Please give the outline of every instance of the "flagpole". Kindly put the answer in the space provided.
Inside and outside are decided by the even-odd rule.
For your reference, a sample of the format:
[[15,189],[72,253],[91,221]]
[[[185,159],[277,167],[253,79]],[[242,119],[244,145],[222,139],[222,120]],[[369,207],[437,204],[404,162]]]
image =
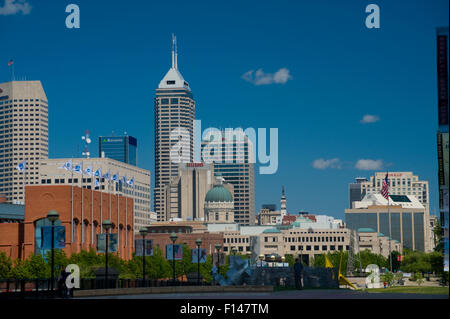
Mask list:
[[81,248],[82,251],[84,240],[84,217],[83,192],[83,181],[84,175],[83,160],[81,163],[81,172],[82,176],[81,181],[81,220],[82,238],[80,242]]
[[23,192],[23,196],[24,206],[25,204],[25,190],[27,179],[27,167],[26,162],[25,160],[24,173],[24,183]]
[[102,234],[103,233],[102,230],[103,215],[102,214],[102,195],[103,181],[103,177],[101,173],[100,176],[101,174],[100,179],[100,225],[101,229],[100,233]]
[[[391,221],[390,206],[389,187],[390,189],[389,181],[389,177],[388,180],[388,209],[389,227],[389,251],[390,269],[391,273],[392,271],[392,259],[391,244],[392,240],[391,227]],[[387,172],[387,177],[388,175],[388,170]]]
[[71,159],[71,244],[73,244],[74,237],[74,233],[73,216],[73,185],[74,181],[73,170],[73,159]]
[[91,245],[93,245],[94,241],[94,230],[93,226],[94,216],[94,196],[95,182],[94,184],[95,175],[93,167],[94,167],[93,164],[91,164],[92,168],[92,173],[91,171],[92,177],[92,181],[91,179],[92,184],[91,189]]

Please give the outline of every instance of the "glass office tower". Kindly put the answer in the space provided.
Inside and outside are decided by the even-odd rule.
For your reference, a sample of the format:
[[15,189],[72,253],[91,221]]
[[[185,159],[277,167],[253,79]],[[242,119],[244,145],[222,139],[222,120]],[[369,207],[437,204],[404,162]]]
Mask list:
[[136,166],[137,164],[137,139],[131,136],[116,137],[116,136],[105,137],[99,136],[99,157],[104,157],[114,159],[121,162]]

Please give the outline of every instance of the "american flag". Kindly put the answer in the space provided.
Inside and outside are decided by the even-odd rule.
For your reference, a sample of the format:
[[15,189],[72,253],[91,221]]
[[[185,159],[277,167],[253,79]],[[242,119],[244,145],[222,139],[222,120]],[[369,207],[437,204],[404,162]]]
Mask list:
[[8,66],[11,66],[14,62],[12,59],[8,62]]
[[389,195],[389,185],[388,174],[387,172],[385,179],[383,181],[383,186],[381,190],[381,193],[384,198],[388,199]]

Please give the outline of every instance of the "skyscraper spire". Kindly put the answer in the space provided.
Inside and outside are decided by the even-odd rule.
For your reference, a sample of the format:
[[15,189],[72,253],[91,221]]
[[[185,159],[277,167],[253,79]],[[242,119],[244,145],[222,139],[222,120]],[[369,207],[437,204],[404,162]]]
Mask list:
[[173,69],[177,69],[177,48],[176,37],[173,33],[172,36],[172,67]]

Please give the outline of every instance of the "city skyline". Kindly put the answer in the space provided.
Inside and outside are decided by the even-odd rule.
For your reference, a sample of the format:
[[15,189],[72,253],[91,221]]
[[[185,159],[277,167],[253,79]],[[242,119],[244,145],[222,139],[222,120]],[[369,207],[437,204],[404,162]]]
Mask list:
[[[49,158],[81,157],[81,136],[85,129],[90,129],[93,140],[114,130],[119,136],[124,131],[140,140],[139,166],[154,172],[153,100],[155,89],[170,65],[170,33],[176,33],[179,41],[180,70],[195,91],[196,117],[205,123],[204,127],[279,127],[279,169],[275,175],[255,175],[256,213],[263,204],[278,203],[282,185],[286,186],[287,209],[291,214],[303,210],[343,218],[348,201],[348,185],[358,176],[368,177],[379,171],[411,171],[430,184],[430,210],[433,215],[438,212],[437,171],[435,140],[437,123],[435,27],[448,25],[448,4],[443,1],[430,4],[419,2],[426,15],[419,10],[379,1],[382,18],[381,30],[364,30],[364,3],[347,4],[334,8],[337,16],[351,20],[330,31],[326,24],[335,22],[329,8],[322,13],[326,25],[318,25],[303,15],[311,11],[317,15],[320,5],[304,4],[294,6],[310,26],[305,30],[306,22],[281,21],[281,15],[294,15],[277,7],[273,14],[280,26],[251,35],[251,30],[242,31],[238,36],[238,26],[230,28],[230,35],[217,26],[231,9],[219,14],[212,30],[199,29],[199,24],[183,28],[182,5],[175,10],[175,26],[164,22],[146,44],[137,41],[141,32],[137,25],[104,19],[105,29],[90,24],[100,6],[81,1],[82,23],[80,30],[64,30],[64,8],[30,1],[33,9],[28,13],[0,17],[0,32],[9,50],[0,53],[0,82],[10,81],[8,61],[14,59],[16,80],[25,76],[42,82],[49,101]],[[238,25],[243,26],[247,18],[260,26],[258,19],[247,16],[251,7],[247,3],[237,15]],[[122,39],[126,49],[116,44],[113,34],[119,30],[119,36],[135,32],[132,37]],[[34,20],[48,15],[49,20],[35,30],[28,29]],[[6,33],[6,24],[18,29],[15,36],[22,36],[20,43]],[[49,38],[40,43],[32,38],[34,33],[49,31]],[[50,44],[55,53],[38,54],[38,47]],[[109,13],[112,20],[120,13],[111,4]],[[21,42],[35,43],[26,53]],[[142,17],[134,8],[126,8],[128,13]],[[287,34],[277,39],[276,31],[285,30]],[[144,27],[157,26],[161,21],[157,19]],[[103,34],[107,37],[96,44],[93,40]],[[328,46],[315,41],[325,36]],[[78,115],[73,123],[67,123],[72,114]],[[276,5],[263,3],[264,11]],[[69,48],[76,50],[81,57],[74,57]],[[348,81],[355,75],[361,77],[361,81]],[[50,42],[60,35],[59,45]],[[234,48],[231,33],[236,37],[237,44]],[[204,40],[215,34],[216,41]],[[296,25],[295,32],[284,27]],[[349,44],[355,53],[348,56]],[[293,34],[298,44],[288,40]],[[347,37],[354,37],[354,43],[348,43]],[[133,104],[138,106],[134,112],[129,111]],[[91,92],[84,92],[82,82]],[[98,104],[98,114],[91,112]],[[95,153],[96,145],[92,144],[91,153]],[[412,19],[415,23],[404,25]],[[328,48],[333,54],[325,54]],[[322,94],[325,88],[330,94]],[[321,200],[326,195],[328,202]]]

